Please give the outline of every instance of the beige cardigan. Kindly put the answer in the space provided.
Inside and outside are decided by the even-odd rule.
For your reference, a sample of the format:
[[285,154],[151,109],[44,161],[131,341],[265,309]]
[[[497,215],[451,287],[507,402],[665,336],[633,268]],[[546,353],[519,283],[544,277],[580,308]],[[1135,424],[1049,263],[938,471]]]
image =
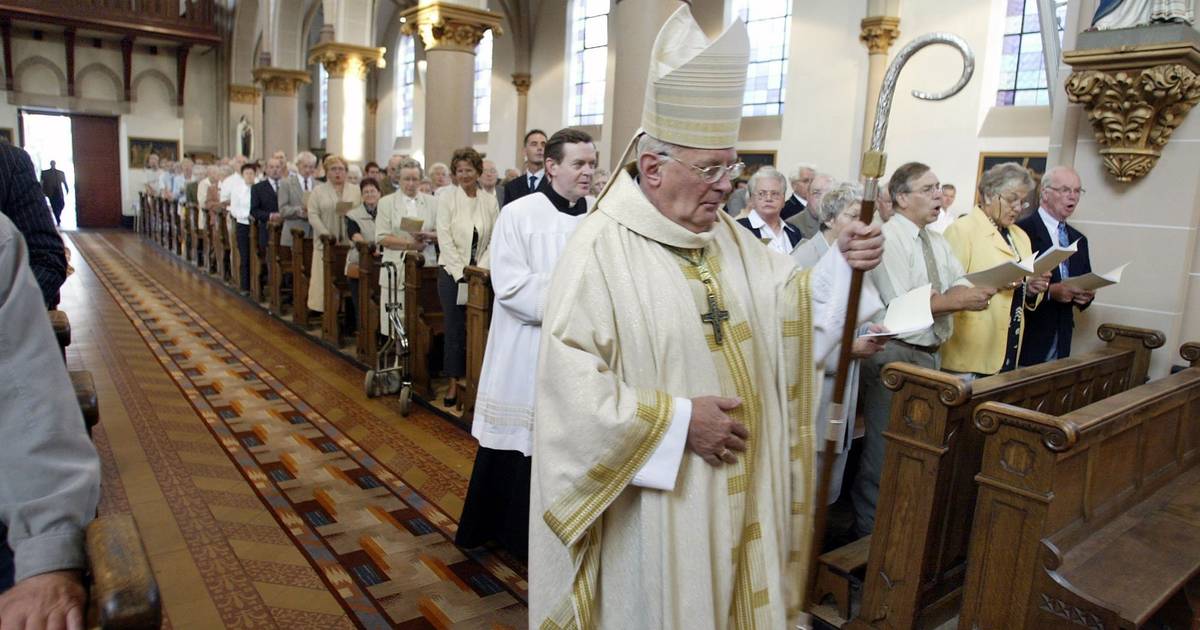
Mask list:
[[474,198],[468,197],[461,187],[455,186],[438,197],[437,226],[440,253],[438,263],[457,281],[462,280],[465,267],[471,265],[471,250],[473,235],[478,233],[478,243],[474,265],[487,267],[490,262],[488,251],[493,227],[499,213],[499,207],[495,196],[479,188]]

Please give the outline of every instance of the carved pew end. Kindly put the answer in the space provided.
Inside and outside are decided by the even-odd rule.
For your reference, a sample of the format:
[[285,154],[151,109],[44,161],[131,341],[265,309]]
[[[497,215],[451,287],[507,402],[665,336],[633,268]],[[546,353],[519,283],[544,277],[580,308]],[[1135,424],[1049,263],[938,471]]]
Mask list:
[[108,515],[96,519],[87,527],[86,546],[92,580],[90,598],[97,611],[99,627],[128,630],[158,629],[162,622],[160,593],[133,519],[127,515]]

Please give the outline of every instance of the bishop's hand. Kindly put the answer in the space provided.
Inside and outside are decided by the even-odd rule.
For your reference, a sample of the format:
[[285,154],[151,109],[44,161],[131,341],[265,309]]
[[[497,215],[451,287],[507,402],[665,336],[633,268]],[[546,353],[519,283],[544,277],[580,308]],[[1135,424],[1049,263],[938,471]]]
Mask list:
[[859,221],[854,221],[839,233],[837,244],[839,249],[852,269],[865,272],[875,268],[880,262],[883,254],[884,240],[881,229],[878,225],[866,225]]
[[749,431],[745,426],[729,417],[726,412],[738,408],[742,403],[741,399],[710,396],[692,398],[692,411],[686,443],[687,447],[715,468],[723,463],[732,464],[737,462],[736,453],[745,452]]

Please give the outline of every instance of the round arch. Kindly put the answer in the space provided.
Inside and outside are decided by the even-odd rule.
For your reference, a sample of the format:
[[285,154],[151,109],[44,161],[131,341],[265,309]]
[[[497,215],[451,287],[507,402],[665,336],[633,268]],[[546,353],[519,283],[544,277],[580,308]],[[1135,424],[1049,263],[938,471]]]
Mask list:
[[95,62],[85,66],[76,72],[76,78],[77,94],[84,79],[92,75],[99,75],[105,77],[112,83],[117,101],[123,100],[123,84],[121,78],[110,68],[106,65],[100,62]]
[[135,102],[138,100],[138,94],[142,83],[148,80],[158,82],[165,89],[168,96],[168,102],[174,104],[176,101],[176,89],[173,81],[165,74],[159,70],[155,69],[149,69],[139,72],[132,81],[132,95]]
[[25,59],[18,63],[14,70],[14,89],[19,92],[24,91],[23,83],[23,79],[28,72],[34,68],[41,67],[49,70],[54,76],[57,81],[59,91],[58,96],[67,96],[68,92],[68,83],[65,73],[53,62],[47,58],[39,55],[36,55]]

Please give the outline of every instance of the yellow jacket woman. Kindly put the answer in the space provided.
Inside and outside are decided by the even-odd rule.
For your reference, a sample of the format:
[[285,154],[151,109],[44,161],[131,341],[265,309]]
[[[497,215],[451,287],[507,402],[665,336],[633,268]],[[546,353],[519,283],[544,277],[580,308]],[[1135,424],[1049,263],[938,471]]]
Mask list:
[[[1026,233],[1014,223],[1022,211],[1029,206],[1027,199],[1035,184],[1026,169],[1014,163],[1004,163],[990,169],[979,183],[983,204],[950,225],[944,234],[967,274],[985,270],[1009,261],[1020,260],[1032,255],[1030,240]],[[982,311],[961,311],[955,314],[954,334],[941,348],[942,368],[954,372],[978,375],[988,375],[1013,369],[1019,356],[1024,323],[1024,309],[1035,309],[1048,285],[1043,276],[1000,287],[991,299],[987,309]]]

